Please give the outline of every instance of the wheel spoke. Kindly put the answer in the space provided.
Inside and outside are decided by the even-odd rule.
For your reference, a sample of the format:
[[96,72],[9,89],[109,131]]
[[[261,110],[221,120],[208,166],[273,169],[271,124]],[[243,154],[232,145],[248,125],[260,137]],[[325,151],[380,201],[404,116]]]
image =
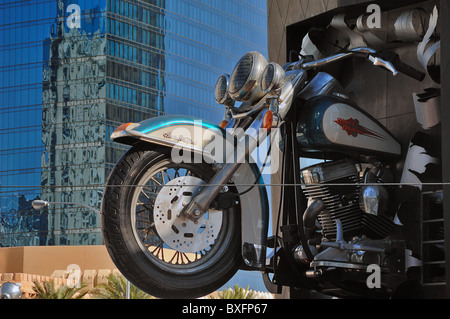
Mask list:
[[163,186],[160,182],[155,179],[155,177],[152,177],[151,180],[152,181],[156,183],[160,186]]
[[[142,209],[138,211],[136,211],[136,215],[139,215],[148,210],[149,209],[146,208]],[[145,207],[145,205],[140,205],[143,206]],[[138,219],[137,221],[139,221]]]
[[164,260],[164,255],[163,242],[160,240],[158,244],[156,246],[154,250],[150,252],[162,260]]
[[169,263],[174,263],[174,259],[176,259],[176,263],[175,261],[176,264],[178,260],[178,256],[179,252],[177,250],[174,255],[172,257],[168,262]]
[[[167,176],[167,181],[168,182],[164,183],[166,185],[169,181],[170,183],[171,179],[169,174],[166,169],[165,171],[164,169],[163,174],[165,173]],[[164,176],[163,177],[164,179]]]
[[145,196],[149,201],[154,201],[154,199],[149,196],[145,191],[146,187],[144,187],[141,192],[141,194]]
[[149,220],[145,219],[138,219],[137,217],[136,221],[142,223],[150,224],[151,222]]

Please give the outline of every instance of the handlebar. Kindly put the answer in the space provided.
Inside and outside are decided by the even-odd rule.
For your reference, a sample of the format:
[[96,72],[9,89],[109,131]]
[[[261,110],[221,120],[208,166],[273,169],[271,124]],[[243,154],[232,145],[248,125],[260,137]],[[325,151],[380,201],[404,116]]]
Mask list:
[[422,81],[425,77],[425,73],[424,73],[405,63],[401,61],[399,55],[396,53],[392,51],[388,50],[381,50],[376,53],[375,56],[379,58],[387,61],[392,64],[393,67],[398,71],[419,81]]
[[354,55],[354,53],[350,52],[346,53],[342,53],[328,57],[314,61],[304,63],[303,61],[299,61],[296,66],[296,68],[300,68],[306,70],[308,70],[318,68],[326,65],[332,63],[348,58]]
[[423,81],[426,75],[426,74],[418,70],[407,64],[400,61],[395,65],[395,66],[399,72],[400,72],[415,79],[419,81]]
[[372,62],[373,62],[374,65],[383,67],[388,70],[395,76],[397,76],[399,72],[398,71],[393,64],[389,61],[384,60],[381,58],[371,55],[369,55],[368,59]]
[[338,54],[314,61],[308,62],[301,61],[297,62],[295,68],[300,68],[306,70],[314,69],[357,55],[366,57],[375,65],[380,66],[390,71],[395,76],[400,72],[421,82],[425,77],[425,73],[424,73],[401,61],[398,54],[389,50],[376,51],[372,49],[362,47],[353,49],[348,52]]

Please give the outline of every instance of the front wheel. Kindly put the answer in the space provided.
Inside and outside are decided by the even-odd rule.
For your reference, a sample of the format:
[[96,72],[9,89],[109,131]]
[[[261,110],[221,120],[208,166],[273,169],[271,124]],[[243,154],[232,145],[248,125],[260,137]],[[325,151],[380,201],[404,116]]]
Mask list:
[[214,174],[210,165],[204,163],[196,164],[182,163],[176,164],[164,150],[146,150],[134,147],[121,158],[112,171],[105,189],[102,204],[102,230],[106,246],[113,261],[121,273],[138,288],[158,298],[198,298],[216,290],[226,283],[236,272],[241,261],[240,252],[240,224],[239,211],[236,207],[225,211],[209,210],[195,223],[179,214],[182,208],[190,202],[200,191],[202,185],[210,181]]

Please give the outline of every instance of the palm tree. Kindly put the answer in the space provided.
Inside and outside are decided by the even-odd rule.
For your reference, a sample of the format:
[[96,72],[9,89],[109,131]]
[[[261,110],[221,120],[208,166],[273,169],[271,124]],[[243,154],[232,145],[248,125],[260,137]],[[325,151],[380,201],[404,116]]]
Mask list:
[[[126,287],[127,283],[125,278],[121,275],[117,274],[110,274],[107,278],[108,282],[100,284],[90,293],[93,298],[104,299],[126,299]],[[149,295],[135,287],[134,285],[130,284],[130,299],[154,299],[154,297]]]
[[248,286],[246,289],[240,287],[236,284],[233,288],[223,289],[222,292],[218,292],[216,297],[212,296],[214,295],[209,295],[209,299],[256,299],[256,296],[254,292],[250,291]]
[[33,281],[34,287],[33,285],[33,290],[36,294],[35,299],[81,299],[89,292],[86,288],[86,283],[81,283],[79,287],[70,287],[66,285],[63,285],[56,289],[53,280],[45,282],[41,283],[37,281]]

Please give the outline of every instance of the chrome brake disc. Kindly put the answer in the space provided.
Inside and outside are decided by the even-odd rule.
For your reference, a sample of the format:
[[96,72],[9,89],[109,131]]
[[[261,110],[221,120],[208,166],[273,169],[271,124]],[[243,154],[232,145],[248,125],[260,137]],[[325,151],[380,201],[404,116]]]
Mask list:
[[213,210],[209,210],[194,223],[190,219],[180,216],[181,211],[201,190],[201,186],[206,182],[196,177],[186,176],[173,179],[164,186],[156,197],[154,208],[154,217],[155,227],[160,238],[172,249],[185,253],[195,253],[207,248],[215,241],[221,228],[222,222],[222,211]]

